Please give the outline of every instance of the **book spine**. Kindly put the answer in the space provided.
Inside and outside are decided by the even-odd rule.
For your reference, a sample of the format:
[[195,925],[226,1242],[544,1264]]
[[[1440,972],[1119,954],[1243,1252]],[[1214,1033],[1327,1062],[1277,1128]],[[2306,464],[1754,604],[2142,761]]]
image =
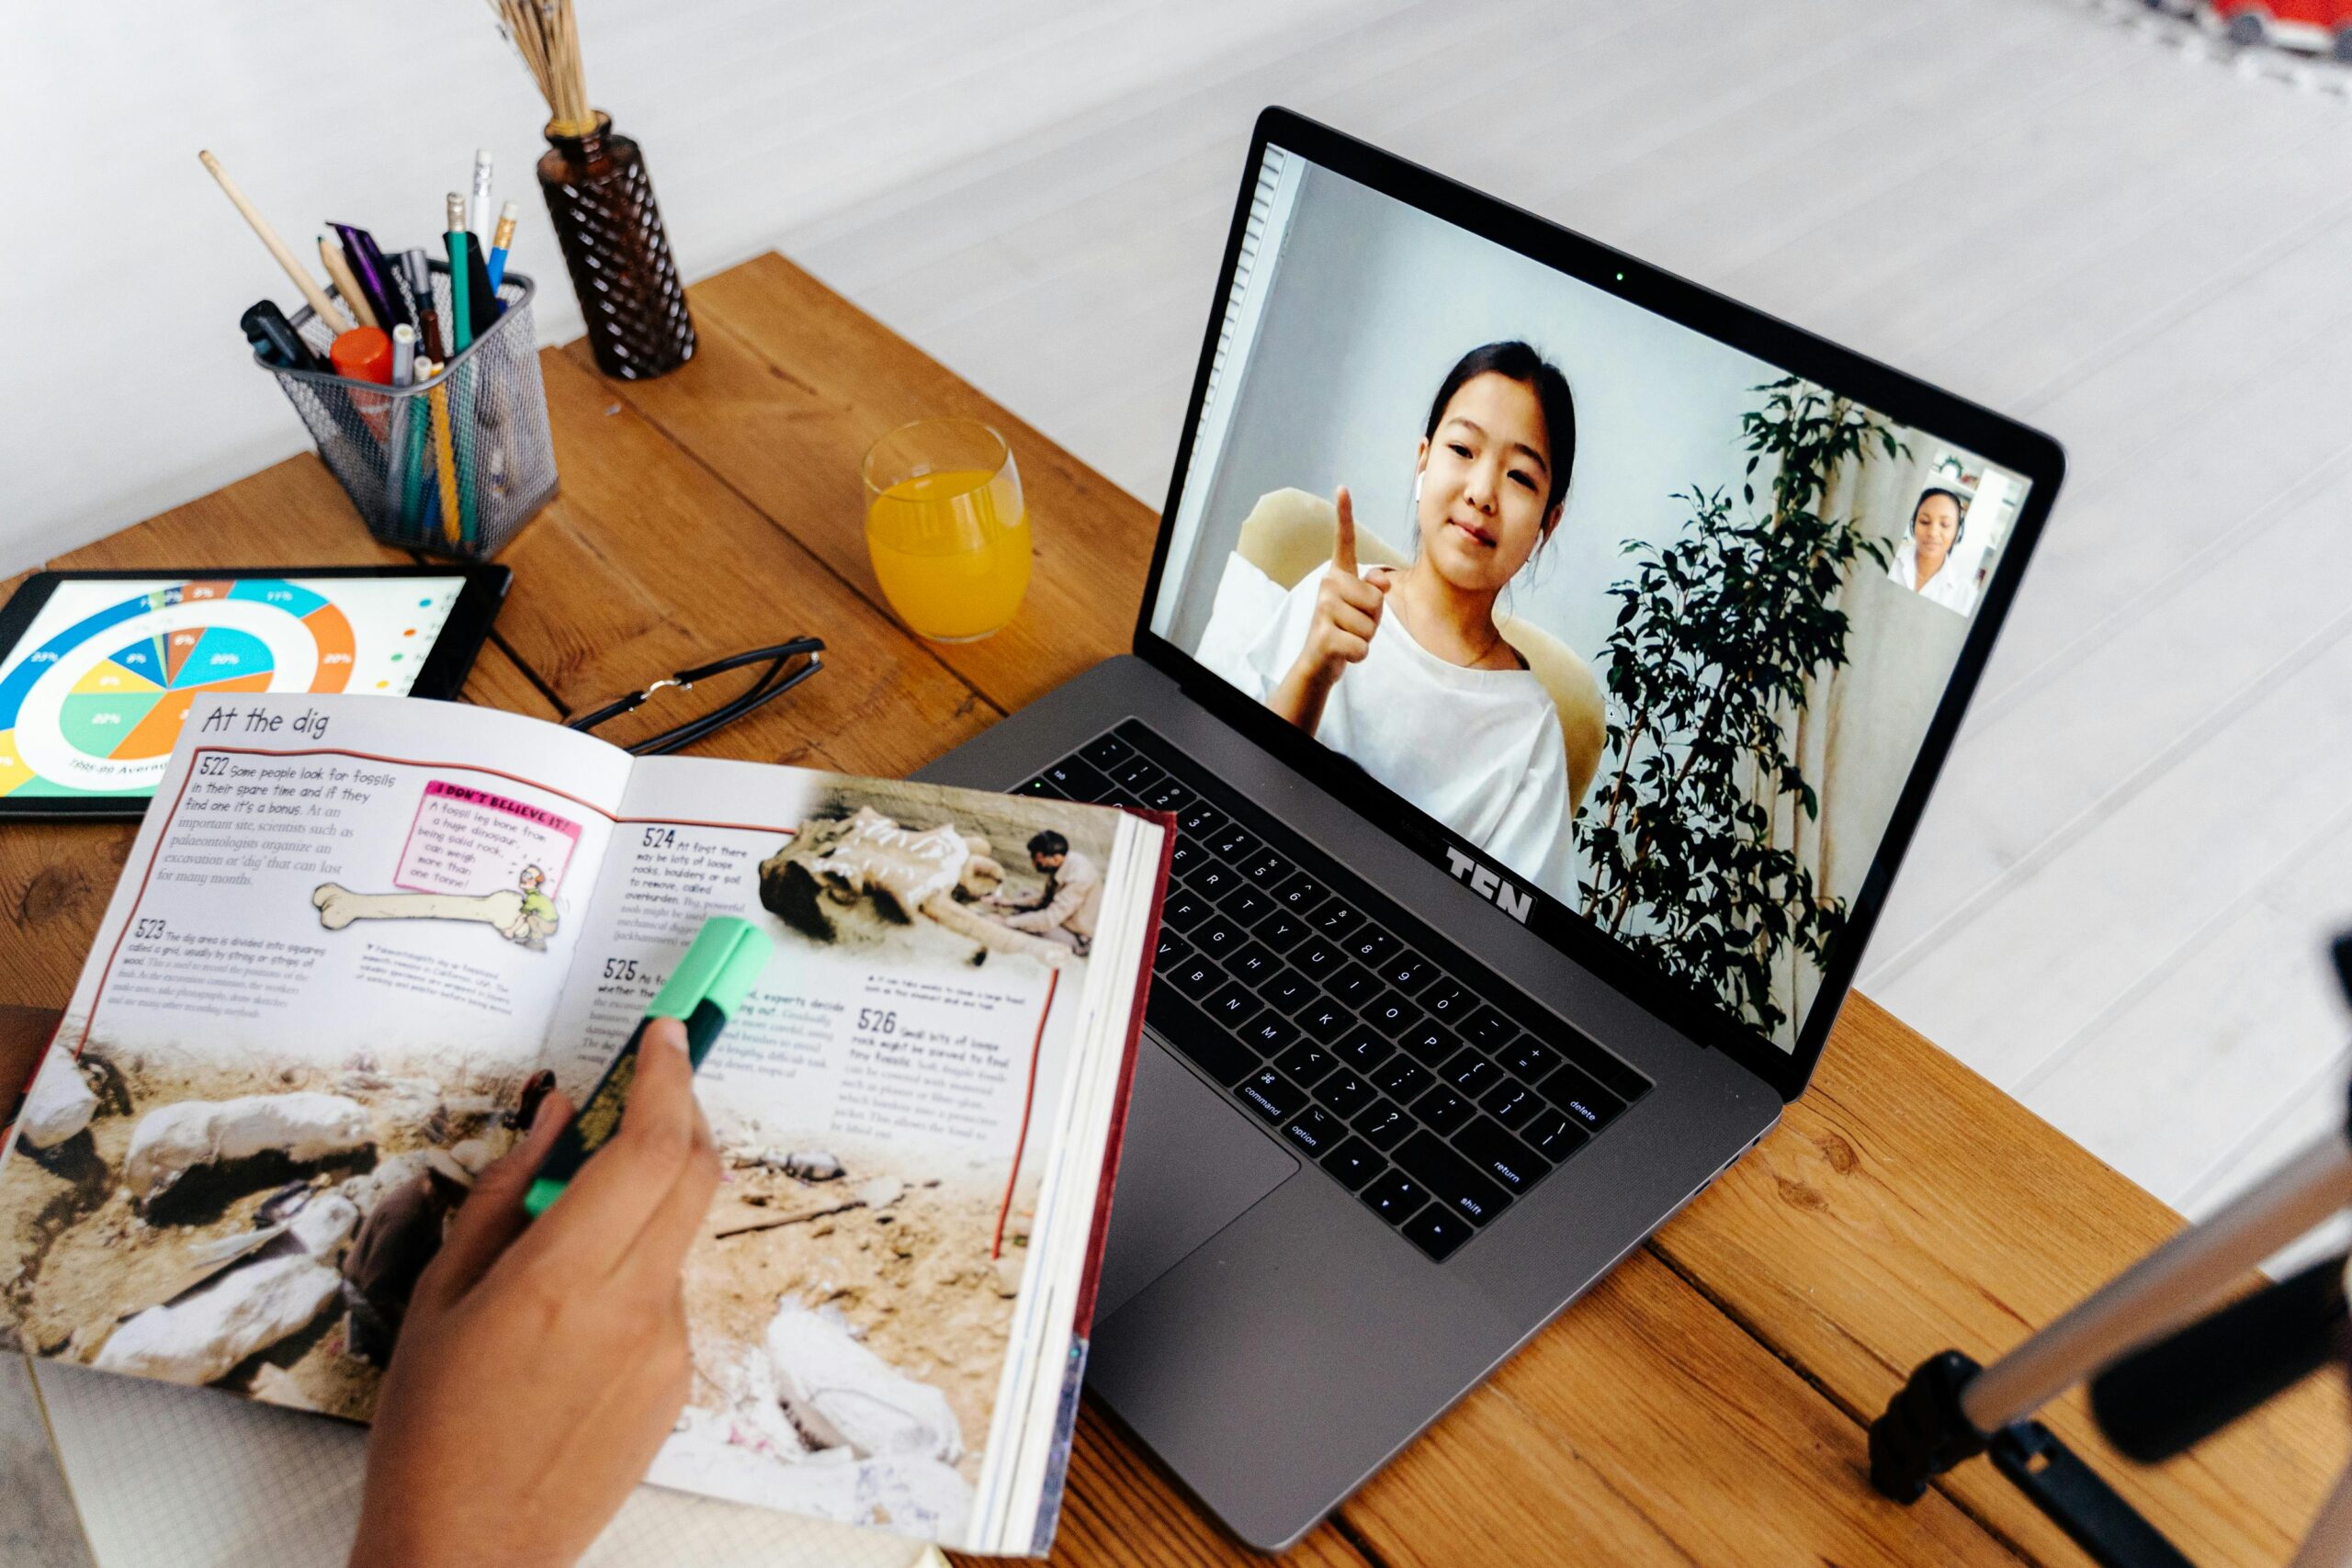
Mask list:
[[1115,1111],[1106,1139],[1088,1262],[1079,1291],[1075,1317],[1075,1333],[1082,1341],[1090,1334],[1105,1247],[1113,1198],[1150,985],[1165,895],[1170,876],[1177,826],[1173,814],[1128,809],[1131,815],[1161,826],[1163,832],[1159,862],[1154,880],[1150,918],[1141,953],[1134,1001],[1120,1073]]

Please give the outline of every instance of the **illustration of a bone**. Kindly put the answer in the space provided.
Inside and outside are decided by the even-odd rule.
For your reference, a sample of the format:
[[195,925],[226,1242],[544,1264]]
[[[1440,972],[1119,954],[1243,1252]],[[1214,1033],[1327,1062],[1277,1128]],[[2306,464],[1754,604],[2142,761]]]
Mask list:
[[311,897],[325,930],[340,930],[361,919],[434,919],[477,922],[492,926],[509,938],[526,945],[542,945],[554,922],[526,914],[524,892],[510,889],[477,896],[428,893],[364,893],[330,883],[317,886]]
[[831,940],[836,932],[825,905],[849,906],[866,897],[884,918],[903,924],[921,915],[987,950],[1029,956],[1057,969],[1077,956],[1057,944],[1005,928],[967,908],[964,901],[993,891],[1003,877],[987,840],[961,833],[951,823],[922,830],[905,828],[868,806],[845,819],[804,822],[790,843],[760,865],[762,903],[792,928],[820,941]]

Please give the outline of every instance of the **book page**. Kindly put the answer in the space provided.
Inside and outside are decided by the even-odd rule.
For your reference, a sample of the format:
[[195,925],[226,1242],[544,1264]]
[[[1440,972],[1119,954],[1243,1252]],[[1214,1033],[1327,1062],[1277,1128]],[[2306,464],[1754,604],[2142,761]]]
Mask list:
[[0,1164],[0,1292],[21,1340],[34,1354],[365,1420],[416,1269],[345,1268],[354,1255],[413,1258],[485,1164],[510,1141],[516,1098],[540,1062],[628,770],[616,749],[548,725],[462,705],[287,694],[198,701],[124,869],[77,989]]
[[1023,1411],[999,1404],[1035,1328],[1023,1316],[1032,1232],[1067,1108],[1110,993],[1131,998],[1136,974],[1091,964],[1091,934],[1149,897],[1113,855],[1127,818],[1104,808],[717,761],[652,758],[639,761],[582,940],[580,976],[551,1031],[550,1055],[563,1089],[579,1096],[600,1076],[707,916],[752,918],[775,943],[768,968],[701,1068],[697,1089],[725,1156],[728,1178],[686,1269],[696,1377],[686,1412],[650,1477],[664,1484],[988,1551],[1014,1444],[1002,1438]]

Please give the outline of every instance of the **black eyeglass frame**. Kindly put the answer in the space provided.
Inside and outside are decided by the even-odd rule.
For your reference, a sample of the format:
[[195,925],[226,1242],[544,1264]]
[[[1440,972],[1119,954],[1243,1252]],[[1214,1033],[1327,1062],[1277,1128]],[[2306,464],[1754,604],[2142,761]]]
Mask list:
[[[783,643],[747,651],[672,674],[601,707],[567,720],[567,728],[585,732],[639,707],[664,687],[691,690],[695,683],[731,670],[764,661],[770,665],[745,692],[706,714],[624,748],[634,756],[663,755],[691,744],[745,716],[802,682],[821,670],[824,643],[818,637],[797,637]],[[804,655],[808,663],[786,672],[790,661]]]

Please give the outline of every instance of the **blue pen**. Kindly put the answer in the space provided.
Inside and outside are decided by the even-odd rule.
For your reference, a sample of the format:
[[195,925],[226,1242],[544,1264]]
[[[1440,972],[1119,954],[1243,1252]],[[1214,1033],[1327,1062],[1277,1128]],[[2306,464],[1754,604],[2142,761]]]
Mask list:
[[501,287],[507,256],[519,214],[518,203],[511,199],[504,203],[496,229],[487,264],[488,279],[493,293]]

